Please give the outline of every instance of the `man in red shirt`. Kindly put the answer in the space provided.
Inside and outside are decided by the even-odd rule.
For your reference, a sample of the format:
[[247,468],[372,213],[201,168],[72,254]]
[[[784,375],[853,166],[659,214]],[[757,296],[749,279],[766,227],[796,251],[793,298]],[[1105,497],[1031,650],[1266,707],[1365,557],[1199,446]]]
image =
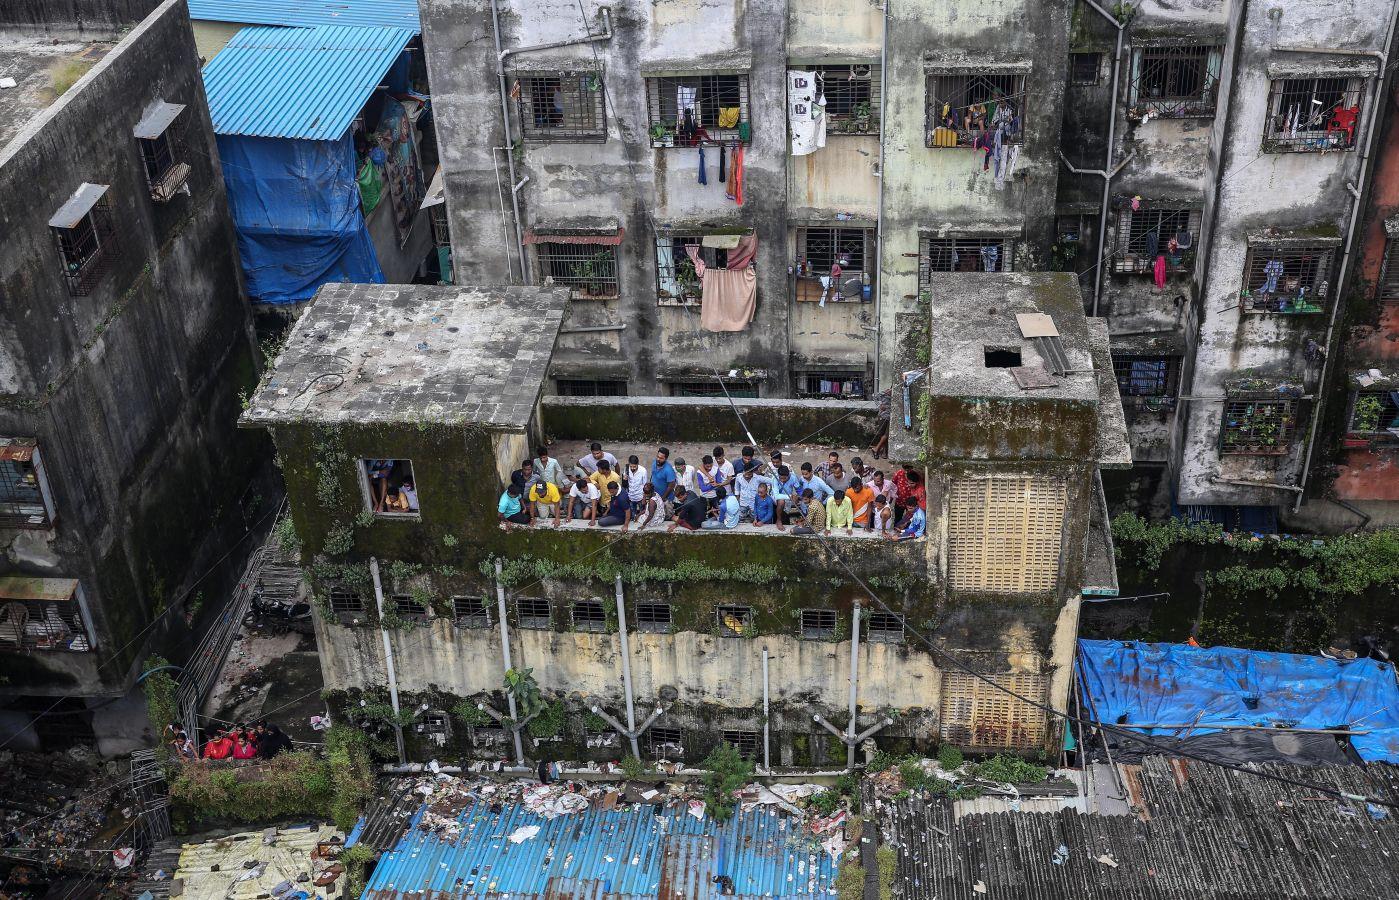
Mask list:
[[228,759],[233,749],[233,742],[228,736],[224,729],[219,729],[204,747],[204,759],[210,759],[221,760]]

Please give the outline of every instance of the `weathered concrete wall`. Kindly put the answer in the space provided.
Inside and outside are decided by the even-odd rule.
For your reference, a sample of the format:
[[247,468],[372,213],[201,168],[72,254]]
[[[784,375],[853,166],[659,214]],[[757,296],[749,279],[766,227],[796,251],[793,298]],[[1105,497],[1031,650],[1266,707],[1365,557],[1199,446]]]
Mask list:
[[57,34],[87,34],[104,35],[141,21],[159,5],[159,0],[6,0],[0,7],[0,28],[37,28]]
[[[182,1],[166,2],[0,153],[0,195],[13,199],[0,210],[6,240],[0,254],[0,298],[9,312],[0,328],[0,350],[7,376],[0,399],[0,434],[37,438],[58,512],[56,527],[44,532],[3,532],[7,572],[79,578],[96,620],[97,651],[86,654],[43,653],[4,657],[5,692],[121,693],[130,670],[158,629],[137,640],[155,615],[178,599],[183,588],[236,543],[257,513],[248,494],[252,472],[266,472],[267,441],[259,434],[235,431],[239,392],[256,381],[256,356],[192,34]],[[107,184],[118,241],[110,269],[87,297],[69,297],[47,220],[83,181]],[[187,143],[190,194],[163,204],[152,203],[132,129],[150,103],[163,99],[188,105],[179,120]],[[116,652],[116,659],[100,673],[95,664]]]
[[[726,399],[641,397],[611,398],[547,397],[540,403],[545,429],[553,439],[650,440],[661,434],[667,442],[703,441],[744,442],[748,440]],[[876,401],[793,400],[776,401],[736,399],[735,404],[754,435],[771,442],[792,441],[819,431],[821,442],[836,446],[863,446],[878,433]]]

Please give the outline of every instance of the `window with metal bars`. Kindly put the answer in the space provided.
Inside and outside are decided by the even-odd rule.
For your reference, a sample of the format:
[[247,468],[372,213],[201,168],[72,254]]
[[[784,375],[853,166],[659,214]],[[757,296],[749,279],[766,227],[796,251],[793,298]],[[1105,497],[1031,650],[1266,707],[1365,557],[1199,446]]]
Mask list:
[[23,529],[47,529],[52,523],[48,512],[47,491],[37,447],[30,443],[11,441],[0,446],[0,527]]
[[800,614],[800,638],[805,639],[830,639],[835,636],[837,628],[837,614],[835,610],[827,609],[801,609]]
[[138,139],[144,169],[152,198],[158,202],[168,202],[184,185],[190,173],[190,166],[182,161],[183,147],[181,134],[177,126],[172,125],[170,129],[155,138]]
[[637,603],[635,609],[637,631],[651,633],[668,633],[671,629],[673,622],[673,613],[670,604],[664,603]]
[[557,72],[516,75],[511,91],[518,103],[520,128],[526,139],[545,142],[602,142],[606,140],[605,99],[601,72]]
[[518,626],[522,628],[548,630],[551,626],[550,605],[547,599],[522,597],[516,599],[516,610]]
[[1129,117],[1138,120],[1149,114],[1155,117],[1175,118],[1212,116],[1216,110],[1222,47],[1182,45],[1138,48],[1133,54],[1131,81],[1129,87]]
[[731,73],[678,77],[654,77],[646,79],[650,133],[653,146],[694,146],[703,140],[748,142],[751,136],[749,109],[749,86],[747,73]]
[[577,379],[556,379],[557,393],[561,396],[628,396],[628,382],[620,380]]
[[1134,211],[1129,206],[1119,210],[1116,229],[1117,249],[1113,265],[1116,273],[1152,275],[1157,256],[1165,258],[1168,273],[1187,272],[1193,268],[1195,257],[1195,245],[1201,226],[1201,211],[1197,209],[1166,208],[1144,205]]
[[1330,269],[1334,248],[1329,246],[1277,246],[1255,245],[1249,247],[1246,259],[1243,296],[1241,300],[1242,311],[1249,313],[1307,314],[1324,312],[1329,290]]
[[1138,397],[1154,399],[1174,399],[1175,383],[1180,358],[1172,356],[1135,356],[1114,354],[1112,359],[1121,397]]
[[608,631],[606,611],[602,602],[596,599],[576,600],[571,606],[573,630],[577,631],[601,633]]
[[19,598],[8,599],[0,603],[0,650],[88,652],[92,649],[91,640],[76,597],[64,600]]
[[817,74],[826,103],[825,108],[828,134],[877,134],[879,130],[880,90],[880,71],[878,65],[864,64],[842,64],[838,65],[820,65],[811,67]]
[[337,615],[353,616],[364,612],[364,605],[362,596],[357,592],[341,586],[336,586],[329,589],[329,600],[331,611]]
[[70,227],[51,227],[62,262],[66,285],[71,296],[86,296],[92,291],[113,262],[116,245],[116,238],[109,201],[104,194],[86,214]]
[[493,611],[488,599],[480,597],[465,597],[459,596],[452,599],[454,618],[454,624],[459,627],[468,628],[487,628],[493,625]]
[[1386,242],[1380,277],[1378,281],[1377,292],[1377,299],[1381,301],[1399,301],[1399,248],[1399,240],[1390,237]]
[[1070,54],[1069,66],[1070,78],[1071,83],[1077,85],[1095,85],[1099,83],[1103,53],[1097,52],[1075,52]]
[[1368,435],[1381,435],[1393,439],[1399,436],[1392,433],[1390,429],[1399,430],[1399,391],[1385,390],[1357,392],[1352,399],[1349,432]]
[[753,627],[753,608],[748,606],[726,605],[721,605],[716,608],[716,624],[721,636],[741,636]]
[[866,621],[866,637],[868,641],[884,643],[903,643],[905,635],[905,621],[904,616],[900,614],[875,611],[867,614]]
[[927,76],[926,87],[927,103],[925,144],[929,147],[969,147],[980,137],[988,137],[998,130],[1002,130],[1002,143],[1020,143],[1023,137],[1023,125],[1026,106],[1025,75],[978,73],[974,74],[931,74]]
[[[834,227],[805,227],[795,229],[796,258],[793,270],[795,274],[796,300],[800,302],[865,302],[873,293],[873,276],[877,269],[874,263],[875,234],[874,229]],[[822,278],[831,278],[837,264],[841,275],[823,285]]]
[[420,621],[425,620],[429,617],[429,610],[425,604],[411,595],[399,594],[392,597],[396,614],[401,618]]
[[1316,151],[1353,148],[1359,123],[1361,80],[1352,78],[1301,78],[1274,80],[1271,84],[1268,112],[1263,143],[1263,152]]
[[569,286],[573,299],[615,299],[619,294],[616,249],[610,246],[563,243],[539,243],[535,245],[540,275],[543,284],[557,284]]
[[742,730],[727,730],[722,731],[722,742],[732,745],[743,759],[756,759],[759,749],[759,737],[757,732]]
[[867,395],[866,377],[863,371],[819,371],[798,373],[795,377],[796,384],[794,393],[799,397],[809,398],[865,399]]
[[727,269],[729,249],[703,246],[704,238],[718,233],[707,234],[701,233],[670,233],[657,236],[656,248],[658,302],[662,305],[698,304],[701,300],[702,286],[694,262],[689,255],[687,247],[693,247],[706,268]]
[[1229,399],[1225,404],[1221,433],[1221,453],[1228,455],[1286,455],[1295,430],[1296,402],[1289,399]]
[[725,380],[722,387],[717,381],[710,379],[699,381],[674,381],[667,383],[672,397],[720,397],[729,396],[734,398],[759,399],[759,382],[749,380]]
[[919,290],[927,288],[930,273],[935,272],[1008,272],[1013,270],[1012,261],[1014,242],[999,236],[962,236],[946,238],[936,238],[925,235],[920,237],[919,260]]
[[643,745],[648,755],[653,758],[664,758],[677,759],[683,756],[684,752],[682,729],[653,725],[642,734]]

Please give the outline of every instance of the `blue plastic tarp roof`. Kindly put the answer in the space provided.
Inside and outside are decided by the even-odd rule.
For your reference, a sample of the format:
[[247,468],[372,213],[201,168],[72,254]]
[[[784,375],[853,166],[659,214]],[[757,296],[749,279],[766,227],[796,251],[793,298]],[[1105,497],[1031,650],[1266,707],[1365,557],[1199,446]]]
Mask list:
[[327,26],[308,28],[257,27],[243,28],[204,69],[205,88],[216,134],[336,141],[343,136],[413,37],[413,31],[407,28]]
[[[386,900],[441,890],[451,896],[543,896],[547,888],[568,892],[584,887],[609,897],[657,898],[664,880],[668,895],[704,900],[721,896],[713,877],[723,875],[733,880],[733,896],[776,897],[829,896],[834,890],[837,865],[798,821],[764,808],[738,813],[721,827],[709,815],[699,821],[680,806],[669,806],[659,816],[650,804],[611,810],[596,809],[546,820],[517,803],[499,805],[495,813],[488,802],[475,801],[460,813],[461,835],[451,839],[413,827],[382,857],[372,873],[365,896]],[[519,828],[536,825],[539,833],[516,844],[508,839]]]
[[[1218,647],[1205,648],[1176,644],[1080,640],[1080,677],[1085,696],[1092,699],[1098,721],[1129,726],[1135,723],[1184,726],[1195,723],[1190,735],[1218,732],[1217,725],[1252,725],[1365,730],[1349,739],[1354,750],[1363,760],[1399,763],[1399,689],[1393,665],[1369,659],[1342,661],[1322,657]],[[1185,728],[1142,729],[1144,733],[1167,737],[1180,736]]]
[[314,27],[324,25],[345,25],[363,27],[388,27],[407,28],[416,33],[421,29],[417,0],[188,0],[190,19],[250,24],[301,27]]

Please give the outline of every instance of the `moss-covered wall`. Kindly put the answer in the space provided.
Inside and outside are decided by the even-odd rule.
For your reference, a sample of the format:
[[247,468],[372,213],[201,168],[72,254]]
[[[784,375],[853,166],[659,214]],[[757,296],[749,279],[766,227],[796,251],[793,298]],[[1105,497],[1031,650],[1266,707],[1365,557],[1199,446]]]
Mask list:
[[[612,397],[547,397],[540,404],[544,430],[552,439],[569,440],[653,441],[662,434],[667,442],[746,443],[748,439],[726,398]],[[820,431],[819,442],[839,446],[868,446],[878,433],[876,401],[761,400],[739,398],[734,401],[753,435],[768,443],[794,442]]]
[[928,405],[928,428],[929,458],[981,460],[1090,460],[1096,457],[1097,410],[1092,404],[1062,400],[1036,400],[1033,396],[1006,398],[966,398],[946,396],[931,396]]

